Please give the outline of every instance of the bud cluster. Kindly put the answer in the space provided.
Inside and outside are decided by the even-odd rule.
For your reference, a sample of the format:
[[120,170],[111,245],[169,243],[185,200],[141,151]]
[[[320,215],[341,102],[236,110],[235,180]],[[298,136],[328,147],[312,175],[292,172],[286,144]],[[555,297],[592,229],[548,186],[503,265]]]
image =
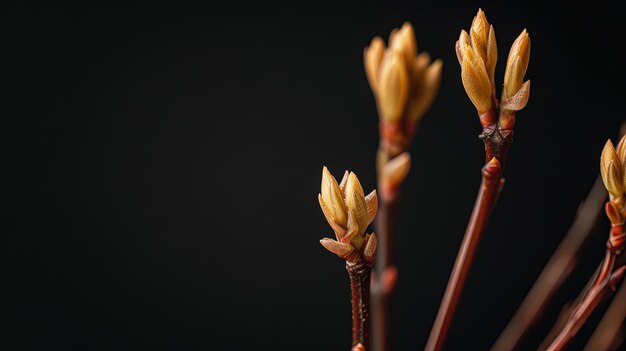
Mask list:
[[375,233],[369,234],[365,233],[368,226],[373,220],[378,208],[378,197],[375,189],[365,197],[364,191],[357,177],[354,173],[346,171],[339,184],[325,166],[322,175],[321,192],[318,196],[320,206],[325,217],[335,233],[336,240],[328,238],[324,238],[319,241],[325,248],[350,262],[356,263],[361,262],[372,262],[375,256],[377,241]]
[[381,141],[391,154],[396,155],[405,150],[413,135],[418,122],[432,103],[438,90],[441,78],[442,60],[431,61],[430,54],[424,53],[417,54],[417,46],[413,27],[407,22],[399,29],[394,29],[389,36],[389,47],[386,48],[383,39],[379,37],[375,37],[364,51],[364,62],[366,74],[372,91],[376,99],[381,125]]
[[[456,44],[457,57],[461,66],[461,74],[463,85],[469,97],[481,116],[481,122],[484,126],[495,123],[492,110],[497,108],[498,102],[496,98],[495,83],[495,68],[497,60],[497,46],[494,28],[487,20],[483,11],[479,9],[478,14],[474,17],[469,33],[463,29]],[[511,128],[514,123],[514,112],[524,108],[528,101],[530,88],[530,81],[523,82],[528,66],[530,54],[530,41],[528,33],[525,29],[518,37],[511,47],[507,61],[504,79],[504,86],[500,107],[502,116],[500,122],[505,128]]]

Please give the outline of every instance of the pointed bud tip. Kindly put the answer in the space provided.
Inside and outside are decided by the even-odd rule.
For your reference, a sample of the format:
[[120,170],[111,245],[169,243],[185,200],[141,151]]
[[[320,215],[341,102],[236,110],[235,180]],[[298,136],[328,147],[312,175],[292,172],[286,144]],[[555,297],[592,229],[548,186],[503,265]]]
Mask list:
[[497,158],[493,157],[484,167],[484,171],[490,174],[495,174],[500,173],[501,169],[501,165]]

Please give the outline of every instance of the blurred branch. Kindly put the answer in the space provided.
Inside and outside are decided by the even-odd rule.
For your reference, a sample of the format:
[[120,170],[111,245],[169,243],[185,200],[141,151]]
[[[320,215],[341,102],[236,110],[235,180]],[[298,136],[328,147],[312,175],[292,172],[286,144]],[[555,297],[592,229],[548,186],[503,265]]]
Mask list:
[[569,275],[575,266],[577,256],[580,249],[588,237],[598,220],[602,207],[607,197],[606,191],[603,185],[602,178],[598,176],[587,198],[581,205],[574,221],[564,238],[534,284],[521,305],[511,320],[492,347],[492,351],[506,351],[515,349],[527,331],[539,317],[545,306],[555,292]]
[[626,315],[626,285],[622,282],[621,286],[604,316],[585,347],[584,350],[588,351],[603,350],[607,350],[611,349],[612,343],[619,335],[618,335]]
[[587,319],[604,297],[608,295],[611,291],[615,291],[615,287],[621,280],[626,270],[626,266],[622,266],[613,271],[617,256],[620,251],[613,246],[608,242],[605,256],[590,288],[583,290],[580,301],[572,308],[564,325],[561,329],[559,333],[546,349],[549,351],[562,350],[568,345]]

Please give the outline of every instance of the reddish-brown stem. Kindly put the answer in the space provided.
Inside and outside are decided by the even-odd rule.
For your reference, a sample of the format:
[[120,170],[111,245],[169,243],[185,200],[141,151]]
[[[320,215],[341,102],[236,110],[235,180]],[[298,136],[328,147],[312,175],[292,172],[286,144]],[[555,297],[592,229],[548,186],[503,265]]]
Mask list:
[[388,349],[389,343],[389,307],[390,299],[395,287],[395,279],[389,279],[390,274],[395,276],[394,260],[395,236],[395,226],[398,203],[398,197],[396,195],[391,199],[381,198],[376,221],[376,229],[378,240],[378,245],[377,256],[375,266],[375,272],[372,289],[373,334],[373,350],[378,351],[384,351]]
[[368,350],[370,346],[370,318],[369,313],[370,291],[370,284],[372,265],[367,262],[354,263],[347,261],[346,266],[350,279],[351,293],[352,315],[352,347],[360,343]]
[[586,284],[581,291],[578,297],[573,301],[567,302],[562,309],[554,325],[538,348],[538,350],[546,350],[551,343],[565,326],[573,309],[585,298],[586,292],[590,290],[594,283],[602,267],[603,263],[601,262],[596,269]]
[[588,342],[584,350],[592,351],[597,350],[609,350],[613,341],[614,341],[626,316],[626,284],[622,282],[622,284],[615,296],[610,306]]
[[549,351],[563,350],[568,345],[590,315],[600,302],[611,290],[615,291],[615,286],[623,277],[626,266],[622,266],[613,272],[616,258],[616,254],[609,245],[599,271],[595,278],[593,285],[587,290],[582,299],[578,304],[574,306],[570,313],[567,321],[559,333],[547,349]]
[[490,214],[497,200],[503,183],[501,168],[498,161],[490,160],[482,170],[482,181],[470,219],[450,277],[434,324],[425,350],[441,350],[454,315],[476,251],[481,236],[486,226]]
[[577,254],[581,247],[588,237],[598,219],[607,196],[601,177],[598,176],[587,198],[581,205],[574,222],[553,255],[548,262],[521,305],[492,348],[492,351],[507,351],[515,349],[526,332],[537,319],[547,302],[572,270],[575,264]]

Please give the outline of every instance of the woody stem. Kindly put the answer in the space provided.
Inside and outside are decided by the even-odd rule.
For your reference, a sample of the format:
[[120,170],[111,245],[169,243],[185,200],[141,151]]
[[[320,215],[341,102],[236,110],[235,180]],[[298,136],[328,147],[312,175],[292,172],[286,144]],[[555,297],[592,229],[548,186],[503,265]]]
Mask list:
[[496,123],[485,127],[480,137],[485,143],[485,148],[487,164],[482,168],[482,181],[472,213],[470,218],[445,291],[439,310],[425,349],[429,351],[442,349],[454,315],[481,237],[484,231],[491,212],[499,196],[503,184],[502,169],[513,134],[511,130],[501,131]]
[[370,290],[370,283],[372,266],[371,263],[365,262],[354,263],[346,261],[346,269],[349,275],[351,290],[352,318],[352,347],[360,343],[368,350],[370,346],[370,321],[369,312]]
[[[382,279],[389,268],[393,267],[395,242],[395,225],[398,205],[397,196],[391,199],[381,198],[381,202],[378,210],[376,222],[376,227],[378,242],[378,248],[375,268],[376,278],[373,282],[372,291],[373,327],[373,338],[374,346],[373,350],[378,351],[384,351],[388,349],[389,345],[389,319],[390,321],[389,309],[390,299],[394,289],[394,281],[383,281]],[[384,286],[385,282],[391,286]]]
[[564,326],[554,340],[547,349],[549,351],[562,350],[568,345],[590,315],[595,309],[601,301],[610,291],[615,290],[615,286],[623,277],[626,267],[623,266],[613,272],[617,255],[610,247],[607,249],[599,271],[593,283],[590,288],[582,293],[582,298],[578,304],[572,308],[567,321]]

